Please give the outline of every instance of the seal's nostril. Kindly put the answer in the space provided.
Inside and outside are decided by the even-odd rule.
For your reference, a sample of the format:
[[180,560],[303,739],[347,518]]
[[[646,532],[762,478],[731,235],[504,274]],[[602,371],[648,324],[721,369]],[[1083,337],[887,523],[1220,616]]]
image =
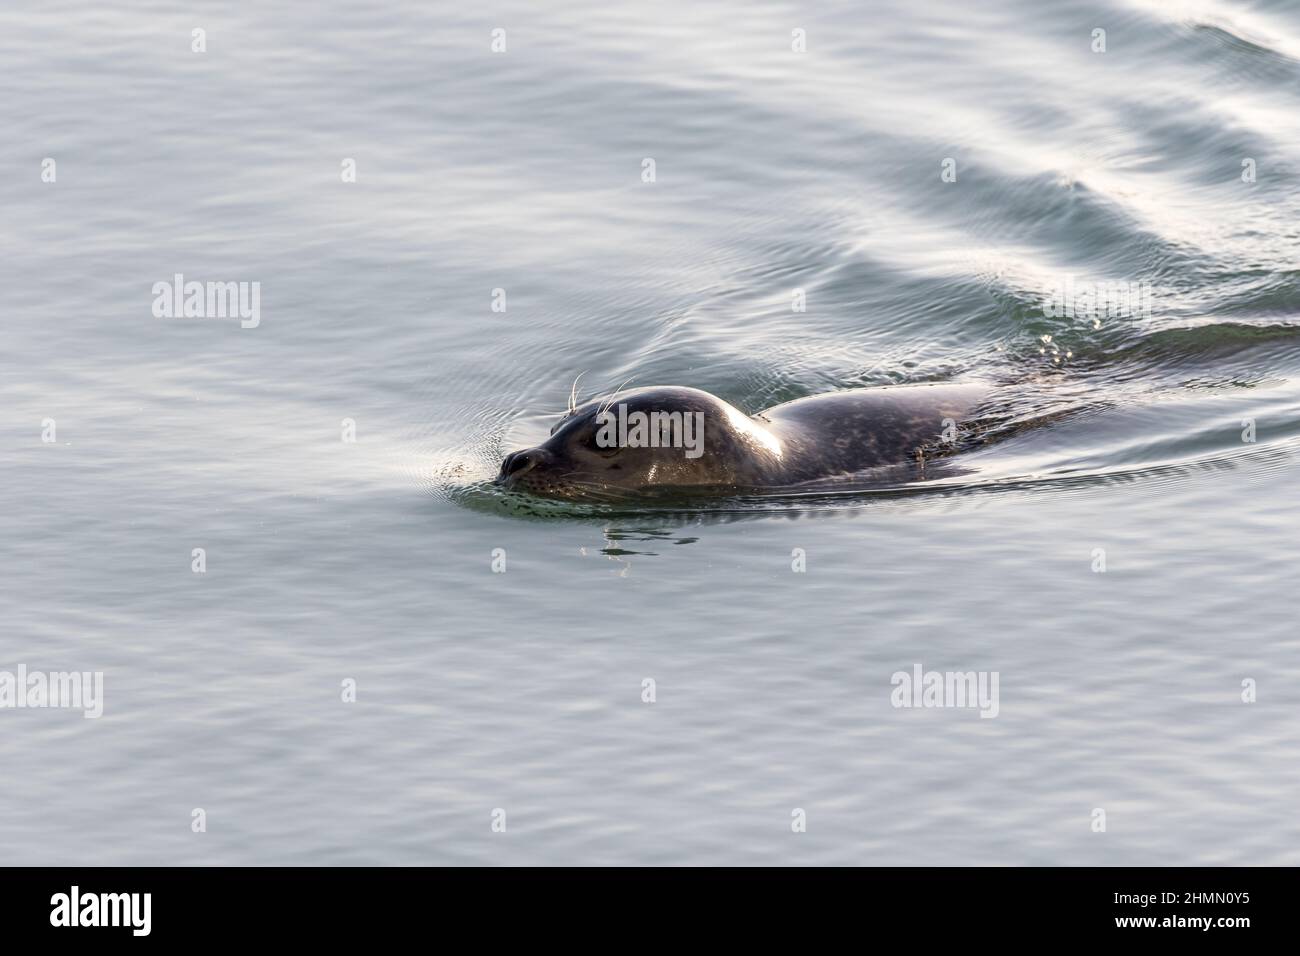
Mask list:
[[506,457],[502,466],[502,473],[507,477],[527,470],[537,463],[535,457],[527,452],[515,452]]

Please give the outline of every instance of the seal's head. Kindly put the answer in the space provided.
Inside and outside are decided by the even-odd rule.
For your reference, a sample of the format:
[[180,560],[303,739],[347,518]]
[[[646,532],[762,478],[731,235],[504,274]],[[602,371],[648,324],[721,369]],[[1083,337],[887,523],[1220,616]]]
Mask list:
[[589,402],[573,408],[554,427],[548,440],[536,447],[507,454],[496,482],[506,489],[548,497],[581,500],[615,499],[630,494],[738,490],[761,484],[764,477],[780,467],[782,452],[780,440],[762,424],[708,392],[684,387],[646,387],[618,393],[609,400]]

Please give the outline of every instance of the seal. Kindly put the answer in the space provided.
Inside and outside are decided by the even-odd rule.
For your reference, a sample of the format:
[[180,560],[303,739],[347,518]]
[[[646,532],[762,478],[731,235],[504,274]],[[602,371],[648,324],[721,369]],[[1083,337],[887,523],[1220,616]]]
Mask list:
[[569,410],[543,444],[506,455],[496,483],[507,490],[558,499],[593,500],[662,495],[710,496],[816,490],[850,481],[873,483],[923,475],[927,455],[953,447],[952,436],[989,393],[989,385],[952,383],[846,390],[798,399],[749,415],[705,390],[686,387],[647,387],[619,392],[607,400],[578,404],[571,394]]

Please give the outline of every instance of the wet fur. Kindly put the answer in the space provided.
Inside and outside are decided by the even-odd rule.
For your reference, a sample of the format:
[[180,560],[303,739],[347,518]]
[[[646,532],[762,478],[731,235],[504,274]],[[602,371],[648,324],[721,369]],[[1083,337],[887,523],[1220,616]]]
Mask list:
[[[574,393],[570,410],[542,445],[506,456],[498,482],[506,488],[547,497],[595,500],[666,493],[727,494],[776,491],[829,482],[886,469],[924,469],[926,459],[944,451],[945,418],[962,426],[990,390],[984,385],[943,384],[848,390],[786,402],[749,417],[706,391],[679,387],[655,387],[616,392],[610,399],[577,405]],[[681,448],[597,450],[591,446],[599,412],[626,403],[628,411],[704,413],[703,456],[687,460]]]

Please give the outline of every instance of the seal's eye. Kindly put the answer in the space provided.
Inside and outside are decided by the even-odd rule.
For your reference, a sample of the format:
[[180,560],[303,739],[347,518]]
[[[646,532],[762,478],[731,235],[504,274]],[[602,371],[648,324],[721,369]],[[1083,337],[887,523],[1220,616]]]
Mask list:
[[560,418],[551,428],[549,434],[553,436],[558,431],[573,419],[574,413],[573,411],[569,411]]
[[600,434],[600,430],[594,430],[585,439],[583,443],[585,447],[594,452],[603,456],[610,457],[617,453],[621,449],[616,445],[604,445],[597,439]]

